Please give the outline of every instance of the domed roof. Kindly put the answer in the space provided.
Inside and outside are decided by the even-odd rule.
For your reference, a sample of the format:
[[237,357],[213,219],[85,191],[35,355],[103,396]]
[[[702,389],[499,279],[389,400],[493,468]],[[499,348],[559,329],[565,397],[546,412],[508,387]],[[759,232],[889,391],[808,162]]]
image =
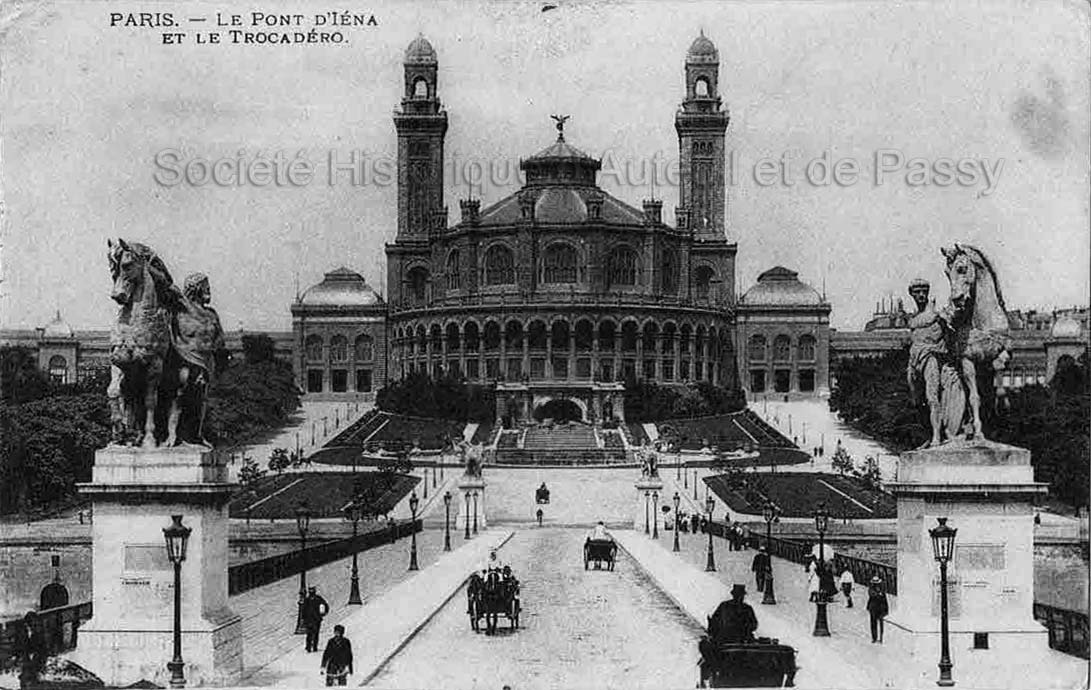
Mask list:
[[568,223],[581,222],[587,219],[587,205],[575,189],[564,187],[548,187],[539,196],[535,203],[535,217],[539,222],[548,223]]
[[404,64],[438,64],[438,60],[436,51],[427,39],[420,33],[410,44],[405,51]]
[[781,266],[777,266],[762,273],[758,278],[758,283],[747,291],[739,301],[743,304],[757,306],[820,306],[824,304],[822,297],[814,288],[800,281],[797,273]]
[[719,58],[718,51],[713,42],[704,35],[702,30],[700,34],[691,45],[687,54],[687,62],[712,63],[719,63]]
[[74,334],[72,328],[62,318],[59,310],[57,310],[55,317],[51,322],[44,327],[43,334],[45,338],[64,339],[72,338]]
[[304,305],[325,306],[377,306],[383,303],[383,298],[369,286],[361,275],[346,268],[342,267],[325,274],[323,281],[306,290],[300,299],[300,303]]
[[1081,334],[1081,327],[1079,322],[1069,316],[1062,316],[1053,323],[1050,334],[1050,338],[1080,338]]

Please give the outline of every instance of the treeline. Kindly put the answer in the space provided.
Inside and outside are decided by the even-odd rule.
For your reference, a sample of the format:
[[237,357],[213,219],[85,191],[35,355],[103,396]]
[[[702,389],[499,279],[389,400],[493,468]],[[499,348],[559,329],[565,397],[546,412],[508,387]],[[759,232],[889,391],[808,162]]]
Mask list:
[[376,406],[385,411],[398,414],[473,422],[491,422],[496,416],[495,393],[492,387],[470,384],[450,376],[436,380],[423,373],[413,373],[404,378],[390,383],[376,393]]
[[[1063,360],[1053,380],[1046,386],[1030,385],[1008,391],[994,400],[983,399],[982,408],[987,437],[996,441],[1027,448],[1031,451],[1036,480],[1049,483],[1051,495],[1071,505],[1086,506],[1089,500],[1089,443],[1091,431],[1091,377],[1086,350],[1076,363]],[[909,353],[906,349],[891,352],[879,358],[858,358],[842,360],[835,367],[836,384],[831,393],[828,405],[849,425],[900,451],[918,447],[931,437],[926,408],[913,408],[910,402],[906,371]]]
[[[97,370],[71,386],[51,385],[47,376],[33,365],[32,353],[21,348],[0,349],[0,371],[5,377],[0,409],[0,512],[38,513],[60,507],[76,498],[76,483],[90,480],[95,451],[107,445],[110,439],[110,414],[106,391],[109,380],[109,369]],[[243,337],[243,360],[229,363],[209,395],[206,437],[220,448],[244,442],[255,434],[282,426],[300,404],[291,366],[272,357],[272,340],[263,334]]]
[[631,381],[626,384],[624,396],[625,406],[625,417],[628,422],[655,422],[670,419],[685,418],[734,413],[746,408],[745,394],[742,390],[723,388],[706,381],[684,386],[663,386],[647,381]]

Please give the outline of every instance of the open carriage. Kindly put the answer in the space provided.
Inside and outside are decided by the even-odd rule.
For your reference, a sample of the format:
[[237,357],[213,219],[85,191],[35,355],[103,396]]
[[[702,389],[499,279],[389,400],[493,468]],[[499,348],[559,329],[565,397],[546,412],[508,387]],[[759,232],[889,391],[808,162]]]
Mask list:
[[536,490],[535,495],[535,499],[537,504],[550,504],[550,490],[543,485]]
[[584,546],[584,560],[585,570],[588,569],[591,562],[595,563],[596,569],[600,568],[604,562],[607,566],[607,570],[613,570],[617,551],[617,545],[613,540],[587,539]]
[[470,576],[467,592],[468,602],[468,611],[472,631],[480,632],[482,618],[485,622],[485,632],[490,635],[496,633],[501,614],[509,621],[511,629],[518,629],[521,606],[519,594],[520,589],[518,580],[510,575],[510,568],[504,573],[490,569],[484,577],[476,572]]
[[793,647],[780,644],[778,639],[760,638],[750,643],[716,643],[707,637],[698,644],[701,654],[699,687],[723,688],[728,687],[793,687],[797,667],[795,659],[796,651]]

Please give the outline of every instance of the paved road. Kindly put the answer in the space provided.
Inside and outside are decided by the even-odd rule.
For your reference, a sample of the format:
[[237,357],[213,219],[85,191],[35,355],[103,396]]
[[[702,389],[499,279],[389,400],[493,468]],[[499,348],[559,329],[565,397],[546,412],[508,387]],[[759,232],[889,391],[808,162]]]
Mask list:
[[371,685],[389,687],[487,688],[494,690],[508,683],[514,688],[628,687],[633,688],[691,687],[696,682],[697,642],[702,632],[661,593],[623,552],[613,572],[582,569],[583,529],[530,528],[520,530],[500,552],[522,580],[523,613],[519,630],[491,637],[471,632],[465,610],[464,589],[372,680]]
[[[639,478],[639,471],[633,468],[606,469],[602,468],[526,469],[486,468],[484,475],[488,485],[488,508],[490,521],[503,523],[534,522],[536,508],[543,508],[544,517],[543,524],[547,526],[590,526],[601,519],[612,525],[631,525],[637,499],[634,485]],[[551,492],[549,504],[540,506],[535,503],[535,491],[544,481]]]

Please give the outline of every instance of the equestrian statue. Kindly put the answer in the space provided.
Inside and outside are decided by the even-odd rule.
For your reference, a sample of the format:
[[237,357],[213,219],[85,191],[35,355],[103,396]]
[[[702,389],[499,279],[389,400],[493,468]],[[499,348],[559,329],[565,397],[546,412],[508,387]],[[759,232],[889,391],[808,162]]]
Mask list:
[[938,310],[929,298],[930,285],[924,280],[916,279],[910,283],[909,292],[919,311],[910,318],[911,343],[907,377],[914,404],[927,403],[932,437],[922,447],[936,446],[956,439],[981,440],[985,438],[981,418],[982,392],[991,401],[996,372],[1003,370],[1011,358],[1006,308],[994,269],[982,252],[973,246],[956,244],[951,248],[940,248],[946,260],[946,272],[950,285],[949,303]]
[[172,447],[181,443],[211,446],[204,438],[208,394],[224,359],[225,351],[223,332],[218,315],[209,305],[211,295],[207,277],[198,273],[190,275],[179,290],[164,262],[148,246],[119,239],[116,243],[108,239],[108,261],[113,283],[111,297],[119,306],[117,318],[112,328],[110,353],[111,379],[108,391],[110,406],[113,444],[155,449],[161,437],[163,447]]

